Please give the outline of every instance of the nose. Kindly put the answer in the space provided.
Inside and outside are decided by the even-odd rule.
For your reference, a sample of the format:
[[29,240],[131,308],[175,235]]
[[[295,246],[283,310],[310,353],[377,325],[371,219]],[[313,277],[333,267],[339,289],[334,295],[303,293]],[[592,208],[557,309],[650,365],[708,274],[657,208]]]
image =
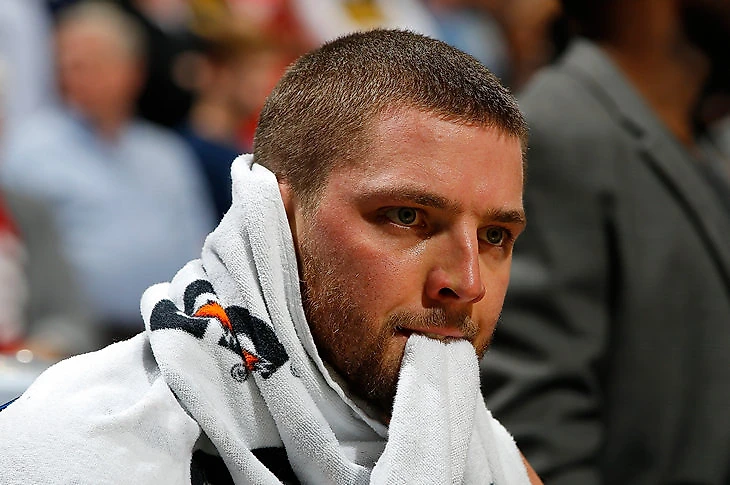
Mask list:
[[474,304],[481,300],[485,295],[486,290],[481,275],[478,241],[475,230],[473,237],[467,230],[449,238],[449,243],[438,249],[439,254],[427,277],[425,292],[429,299],[442,305],[465,304]]

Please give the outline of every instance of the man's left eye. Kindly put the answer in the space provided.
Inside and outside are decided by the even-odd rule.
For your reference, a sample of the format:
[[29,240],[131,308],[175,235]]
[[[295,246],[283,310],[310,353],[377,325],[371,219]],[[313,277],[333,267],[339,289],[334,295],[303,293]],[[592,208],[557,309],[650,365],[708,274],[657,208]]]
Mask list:
[[396,207],[388,210],[385,214],[388,219],[397,224],[405,226],[412,226],[417,224],[420,222],[419,211],[416,209],[408,207]]
[[506,230],[500,227],[490,227],[485,229],[484,235],[484,239],[487,243],[495,246],[499,246],[503,245],[506,241],[507,235]]

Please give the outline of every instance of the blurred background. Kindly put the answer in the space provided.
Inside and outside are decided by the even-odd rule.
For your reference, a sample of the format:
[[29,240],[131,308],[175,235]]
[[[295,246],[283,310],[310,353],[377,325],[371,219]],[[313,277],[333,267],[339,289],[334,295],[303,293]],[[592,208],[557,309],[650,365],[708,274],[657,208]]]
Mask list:
[[[258,112],[267,95],[291,60],[324,42],[347,32],[380,26],[406,28],[438,38],[475,56],[518,95],[538,70],[559,58],[582,28],[563,10],[566,4],[582,3],[543,0],[121,0],[107,2],[79,0],[0,0],[0,305],[0,401],[14,397],[47,364],[68,356],[97,349],[143,330],[138,300],[148,285],[167,280],[187,261],[197,257],[206,234],[213,229],[231,203],[229,167],[236,155],[250,151]],[[720,76],[707,83],[691,112],[691,129],[712,142],[714,180],[730,179],[730,136],[728,78]],[[725,57],[729,47],[721,37],[710,44]],[[720,194],[730,185],[721,182]],[[683,96],[681,88],[672,95]]]
[[340,34],[379,26],[407,28],[439,38],[474,55],[515,91],[557,53],[552,29],[561,5],[555,0],[380,0],[126,0],[106,1],[66,0],[1,0],[0,27],[0,299],[5,310],[0,317],[0,353],[12,358],[21,350],[24,356],[49,361],[97,348],[142,331],[137,302],[146,286],[169,279],[182,264],[196,257],[205,236],[216,224],[231,202],[229,166],[238,154],[250,151],[259,107],[288,64],[299,55]]
[[[0,309],[0,404],[17,396],[45,367],[67,356],[92,351],[142,331],[138,300],[148,285],[169,280],[184,263],[197,257],[204,240],[231,204],[230,164],[238,154],[250,152],[259,109],[288,64],[301,54],[347,32],[378,27],[407,28],[440,39],[475,56],[517,94],[532,130],[525,201],[530,224],[515,249],[512,283],[493,350],[482,369],[483,386],[492,410],[504,421],[547,484],[670,483],[659,477],[684,476],[684,483],[730,483],[727,429],[727,358],[730,282],[730,0],[0,0]],[[612,409],[608,399],[628,375],[638,378],[628,401],[652,408],[627,428],[641,428],[665,402],[680,403],[682,418],[677,451],[669,458],[630,435],[627,441],[609,439],[619,426],[606,419],[633,415]],[[699,393],[664,371],[674,361],[679,369],[712,369],[685,379],[706,384]],[[659,163],[643,184],[633,179],[651,156]],[[674,394],[652,393],[652,385],[666,379]],[[648,444],[667,434],[662,420],[659,432],[647,431]],[[662,464],[642,481],[630,481],[656,463]],[[707,453],[688,442],[687,435],[712,447]],[[609,191],[615,167],[627,174]],[[658,347],[653,341],[659,335],[676,335]],[[714,479],[687,478],[699,469]],[[713,456],[720,465],[690,459]],[[665,352],[643,359],[647,348]],[[617,455],[600,456],[613,443]],[[630,338],[642,328],[649,337]],[[711,425],[693,427],[704,416]],[[644,143],[647,132],[659,142]],[[663,163],[675,170],[661,174]],[[622,209],[628,217],[613,220]]]

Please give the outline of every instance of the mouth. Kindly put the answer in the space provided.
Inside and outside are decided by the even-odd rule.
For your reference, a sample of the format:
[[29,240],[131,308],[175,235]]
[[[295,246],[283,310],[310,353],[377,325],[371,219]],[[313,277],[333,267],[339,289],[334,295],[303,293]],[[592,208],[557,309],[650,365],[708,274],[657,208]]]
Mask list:
[[459,329],[452,327],[439,327],[417,328],[407,328],[399,326],[395,328],[397,332],[408,337],[412,334],[415,333],[437,340],[446,341],[461,339],[466,338],[465,334]]

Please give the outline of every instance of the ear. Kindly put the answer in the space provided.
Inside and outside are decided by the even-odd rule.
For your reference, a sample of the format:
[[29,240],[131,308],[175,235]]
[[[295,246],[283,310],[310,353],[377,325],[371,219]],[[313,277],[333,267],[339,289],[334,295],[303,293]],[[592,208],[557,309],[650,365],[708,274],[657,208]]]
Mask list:
[[292,236],[294,240],[295,247],[297,247],[297,229],[296,231],[297,223],[297,214],[299,206],[298,199],[291,187],[285,180],[278,180],[278,185],[290,228]]

